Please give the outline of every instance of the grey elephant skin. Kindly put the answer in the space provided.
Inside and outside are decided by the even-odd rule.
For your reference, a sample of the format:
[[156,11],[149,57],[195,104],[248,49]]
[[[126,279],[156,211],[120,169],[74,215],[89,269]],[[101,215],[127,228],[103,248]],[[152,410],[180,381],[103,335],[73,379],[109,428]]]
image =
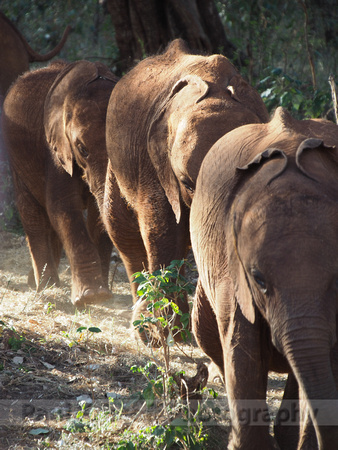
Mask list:
[[[322,120],[295,121],[284,109],[278,109],[270,123],[244,126],[229,133],[217,141],[202,163],[192,204],[190,220],[192,245],[200,277],[193,308],[193,331],[200,346],[223,373],[232,416],[232,433],[229,445],[231,449],[260,449],[277,448],[269,433],[269,424],[266,401],[268,370],[289,373],[283,401],[276,423],[275,436],[281,449],[336,449],[338,441],[337,346],[338,250],[338,128],[334,123]],[[292,407],[298,408],[297,397],[301,416],[283,425],[282,418],[291,413]],[[243,413],[255,412],[249,421],[243,420]],[[302,425],[297,428],[298,418]]]
[[[104,64],[79,61],[72,63],[58,61],[45,68],[26,73],[15,82],[5,99],[2,117],[3,136],[5,147],[8,152],[13,176],[17,205],[26,235],[32,259],[34,275],[29,282],[40,290],[49,285],[59,285],[58,267],[62,248],[66,251],[72,273],[72,302],[77,305],[105,300],[111,296],[108,287],[108,274],[112,245],[101,221],[96,197],[102,201],[107,160],[105,141],[105,123],[108,101],[117,79]],[[85,208],[88,214],[84,219]]]
[[[152,272],[162,265],[167,265],[173,260],[185,258],[189,248],[189,232],[188,227],[189,207],[200,165],[205,155],[217,139],[235,127],[248,123],[266,122],[269,118],[267,111],[258,93],[247,84],[227,58],[220,55],[203,56],[193,55],[182,40],[174,40],[163,54],[145,59],[123,77],[112,93],[107,112],[107,151],[109,159],[105,192],[104,207],[102,213],[107,231],[119,251],[131,282],[133,273],[146,269]],[[136,301],[136,284],[132,283],[133,296]],[[181,309],[187,311],[186,302],[181,302]],[[138,317],[139,312],[137,307],[134,312],[134,317]]]
[[62,49],[68,37],[71,27],[67,25],[61,40],[55,48],[46,54],[43,55],[38,53],[31,48],[24,37],[7,17],[0,11],[0,97],[5,95],[10,86],[16,79],[20,75],[29,69],[29,64],[35,62],[44,62],[49,60],[56,56]]

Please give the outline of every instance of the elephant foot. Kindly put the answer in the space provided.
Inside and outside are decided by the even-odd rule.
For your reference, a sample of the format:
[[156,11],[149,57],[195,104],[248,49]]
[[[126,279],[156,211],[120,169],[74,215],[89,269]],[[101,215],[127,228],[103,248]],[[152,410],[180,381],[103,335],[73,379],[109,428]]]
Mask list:
[[27,283],[29,287],[33,289],[37,289],[39,292],[47,288],[56,286],[60,286],[60,281],[58,277],[54,277],[52,276],[48,277],[45,275],[40,279],[38,289],[37,288],[35,277],[33,269],[32,268],[28,274],[28,276]]
[[209,376],[208,381],[214,383],[220,384],[224,384],[224,378],[219,368],[214,362],[210,362],[208,369]]
[[30,288],[35,289],[36,287],[36,285],[34,273],[33,269],[31,269],[28,275],[28,278],[27,283]]
[[84,292],[72,298],[72,303],[76,306],[83,306],[87,304],[99,304],[109,300],[112,298],[112,294],[109,289],[101,286],[97,289],[89,288],[84,290]]

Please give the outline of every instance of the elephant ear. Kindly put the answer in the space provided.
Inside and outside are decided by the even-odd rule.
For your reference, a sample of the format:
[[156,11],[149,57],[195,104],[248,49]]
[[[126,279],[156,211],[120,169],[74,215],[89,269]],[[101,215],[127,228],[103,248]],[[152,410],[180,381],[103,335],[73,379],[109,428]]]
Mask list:
[[[304,156],[304,152],[307,150],[316,149],[317,151],[324,150],[336,150],[336,146],[329,146],[324,143],[323,140],[315,138],[308,138],[301,142],[297,150],[296,155],[296,162],[297,166],[302,173],[308,178],[314,181],[319,181],[312,175],[310,175],[309,171],[305,168],[301,161]],[[311,159],[311,163],[309,166],[311,172],[316,168]]]
[[[252,291],[247,273],[241,257],[241,253],[238,247],[238,235],[242,221],[241,212],[241,200],[240,196],[235,200],[235,204],[229,214],[230,219],[229,224],[230,228],[229,233],[230,237],[228,249],[229,261],[228,265],[230,276],[233,281],[236,300],[244,316],[249,322],[254,323],[255,319],[255,307],[254,294]],[[244,175],[257,170],[264,165],[267,161],[275,160],[274,170],[270,173],[266,183],[268,185],[286,170],[288,163],[287,155],[281,150],[277,148],[268,148],[256,155],[253,159],[243,166],[236,167],[237,175],[236,180],[236,184],[240,186]],[[231,192],[236,192],[236,186],[232,186]]]
[[274,159],[279,159],[284,160],[276,172],[269,180],[266,185],[268,185],[285,171],[288,164],[288,159],[286,154],[282,150],[275,148],[268,148],[262,152],[258,154],[246,165],[241,167],[237,167],[237,171],[241,171],[256,170],[260,166],[264,164],[264,162]]
[[238,249],[237,222],[240,222],[236,218],[236,213],[232,211],[230,214],[233,219],[232,224],[231,243],[228,249],[229,260],[228,265],[230,276],[233,281],[235,297],[243,315],[252,325],[255,321],[255,311],[254,300],[247,275]]
[[167,97],[156,112],[149,128],[147,143],[148,152],[153,165],[157,173],[160,182],[164,190],[175,215],[178,224],[181,216],[181,205],[180,190],[178,181],[171,166],[170,155],[171,150],[170,146],[174,139],[175,130],[169,130],[168,122],[172,101],[184,91],[184,103],[182,103],[182,107],[186,108],[189,104],[194,105],[203,99],[207,94],[209,90],[208,84],[199,77],[195,75],[189,75],[180,79],[173,87]]
[[67,125],[72,116],[72,111],[66,106],[71,103],[69,101],[74,93],[80,91],[87,84],[99,77],[98,69],[95,64],[87,61],[78,61],[68,65],[57,77],[51,87],[45,99],[44,112],[44,122],[46,138],[51,150],[55,152],[57,157],[65,170],[72,176],[73,170],[73,155],[70,143],[67,136]]

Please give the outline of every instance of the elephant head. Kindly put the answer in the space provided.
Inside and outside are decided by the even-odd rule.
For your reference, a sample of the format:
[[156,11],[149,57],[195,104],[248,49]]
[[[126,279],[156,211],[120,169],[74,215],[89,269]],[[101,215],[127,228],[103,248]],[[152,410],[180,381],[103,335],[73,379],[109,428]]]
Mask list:
[[[256,337],[245,351],[259,356],[256,366],[257,373],[260,369],[260,362],[267,358],[266,365],[271,371],[283,365],[285,371],[292,371],[298,383],[300,396],[306,403],[309,421],[313,423],[320,448],[334,448],[338,433],[338,427],[334,419],[338,412],[338,394],[336,384],[338,376],[332,364],[332,355],[338,355],[336,321],[338,309],[338,198],[338,126],[326,121],[295,121],[285,110],[279,109],[269,124],[246,125],[221,138],[210,151],[202,164],[191,209],[191,234],[193,248],[202,284],[215,315],[223,351],[223,359],[228,361],[224,368],[230,393],[229,350],[225,344],[229,323],[240,323],[248,329],[257,331]],[[242,398],[247,398],[251,387],[240,387]],[[237,333],[238,342],[244,346],[245,337]],[[260,336],[270,336],[270,343],[261,340]],[[321,421],[316,416],[319,407]]]
[[215,141],[224,134],[233,129],[244,124],[251,123],[267,122],[269,118],[263,102],[258,94],[240,75],[228,59],[220,55],[213,55],[208,57],[188,56],[188,51],[180,46],[177,50],[177,57],[185,60],[187,74],[182,76],[173,86],[154,114],[148,133],[148,151],[160,181],[175,214],[178,223],[180,216],[180,194],[186,204],[190,206],[199,169],[204,157]]
[[172,42],[165,53],[142,61],[132,70],[124,76],[112,95],[108,110],[108,120],[107,137],[109,158],[122,190],[128,201],[132,204],[135,196],[135,182],[126,172],[133,173],[118,153],[139,156],[140,172],[149,173],[148,165],[150,160],[153,174],[159,181],[175,214],[178,223],[181,215],[180,201],[182,196],[185,203],[190,206],[196,180],[200,165],[205,155],[216,140],[229,131],[243,124],[265,122],[269,120],[268,113],[258,93],[245,81],[227,58],[221,55],[204,56],[192,54],[181,39]]
[[57,76],[46,97],[44,108],[44,126],[47,140],[57,159],[64,169],[72,176],[74,160],[83,169],[85,178],[92,193],[97,197],[101,197],[106,172],[107,160],[105,141],[105,124],[107,107],[111,92],[118,80],[103,64],[86,61],[77,61],[69,65]]

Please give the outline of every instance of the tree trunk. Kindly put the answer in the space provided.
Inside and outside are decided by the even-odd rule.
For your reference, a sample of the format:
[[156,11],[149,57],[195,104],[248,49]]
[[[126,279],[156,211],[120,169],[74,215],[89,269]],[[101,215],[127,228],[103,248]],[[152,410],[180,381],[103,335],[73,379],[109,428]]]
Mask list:
[[194,52],[221,53],[230,58],[234,57],[235,51],[234,45],[228,41],[222,23],[218,14],[214,0],[164,0],[160,2],[156,0],[107,0],[107,8],[111,16],[115,31],[117,44],[120,52],[120,59],[118,63],[118,71],[121,73],[146,56],[163,51],[169,42],[176,38],[183,38]]

